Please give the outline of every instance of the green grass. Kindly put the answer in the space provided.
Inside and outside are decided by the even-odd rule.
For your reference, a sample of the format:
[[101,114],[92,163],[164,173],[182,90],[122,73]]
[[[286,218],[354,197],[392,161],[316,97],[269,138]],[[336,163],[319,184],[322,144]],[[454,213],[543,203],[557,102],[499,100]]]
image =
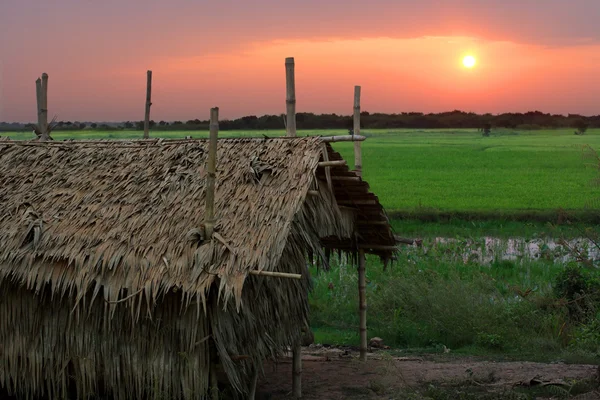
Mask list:
[[[367,271],[368,324],[369,337],[380,336],[389,346],[428,352],[441,352],[445,345],[455,354],[479,355],[512,359],[526,359],[542,361],[593,362],[600,360],[600,348],[587,338],[600,337],[600,321],[581,327],[570,321],[566,306],[554,295],[553,284],[564,266],[547,260],[496,261],[484,266],[476,261],[464,262],[461,256],[465,250],[465,242],[432,248],[409,248],[401,253],[397,262],[384,272],[381,263],[375,258],[368,258]],[[358,345],[358,314],[357,277],[353,267],[335,263],[330,271],[312,270],[314,289],[311,295],[311,322],[317,342],[338,345]]]
[[438,237],[461,238],[478,238],[489,236],[504,239],[518,237],[526,239],[534,239],[555,238],[572,239],[587,236],[590,230],[596,232],[598,227],[580,222],[557,224],[553,221],[556,217],[548,216],[547,222],[531,221],[500,220],[496,219],[486,220],[466,220],[453,218],[445,221],[431,222],[425,222],[420,219],[392,219],[391,223],[394,230],[400,236],[413,239],[429,239]]
[[[523,131],[516,134],[507,131],[485,138],[475,131],[448,131],[392,132],[384,134],[373,134],[365,143],[363,152],[364,176],[389,212],[402,211],[406,214],[413,214],[439,212],[501,216],[519,212],[553,211],[560,208],[567,210],[582,210],[600,193],[600,189],[589,184],[598,172],[592,168],[587,168],[582,157],[582,149],[585,144],[600,149],[600,130],[595,130],[584,136],[576,136],[569,131]],[[341,143],[336,146],[347,159],[352,157],[351,144]]]
[[[600,150],[600,129],[591,130],[584,136],[573,135],[572,129],[558,130],[524,131],[498,130],[489,137],[483,137],[475,130],[363,130],[369,138],[363,145],[363,166],[364,176],[391,216],[437,221],[451,218],[470,219],[508,219],[545,221],[555,219],[559,208],[587,221],[600,222],[600,214],[588,208],[600,195],[600,188],[590,183],[597,175],[597,170],[588,166],[582,156],[582,147],[588,145]],[[84,139],[117,138],[129,139],[141,137],[141,131],[124,131],[106,132],[86,130],[74,132],[55,132],[54,139],[61,140],[69,138]],[[222,131],[220,137],[261,136],[281,136],[284,131]],[[172,131],[152,131],[152,137],[180,138],[190,135],[194,137],[207,137],[209,132]],[[353,149],[352,143],[339,143],[335,146],[352,165]],[[346,134],[345,130],[300,131],[298,135],[333,134]],[[8,133],[14,139],[31,139],[31,133]]]

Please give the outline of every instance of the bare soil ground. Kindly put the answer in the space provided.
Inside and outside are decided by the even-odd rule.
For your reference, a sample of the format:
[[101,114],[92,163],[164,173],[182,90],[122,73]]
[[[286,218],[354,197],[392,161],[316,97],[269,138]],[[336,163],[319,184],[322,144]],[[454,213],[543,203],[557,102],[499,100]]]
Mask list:
[[[421,357],[398,357],[386,352],[370,353],[367,363],[359,363],[357,351],[334,348],[311,348],[303,348],[302,390],[304,399],[408,399],[431,398],[459,398],[456,393],[467,394],[465,399],[494,398],[559,398],[600,399],[600,394],[597,390],[599,367],[595,365],[584,365],[557,363],[550,364],[530,362],[506,362],[484,361],[466,357],[459,357],[447,354]],[[291,399],[292,364],[290,358],[285,358],[266,366],[265,375],[260,383],[259,390],[272,400]],[[424,393],[433,388],[438,391],[438,396]],[[575,391],[575,385],[583,382],[584,386]]]

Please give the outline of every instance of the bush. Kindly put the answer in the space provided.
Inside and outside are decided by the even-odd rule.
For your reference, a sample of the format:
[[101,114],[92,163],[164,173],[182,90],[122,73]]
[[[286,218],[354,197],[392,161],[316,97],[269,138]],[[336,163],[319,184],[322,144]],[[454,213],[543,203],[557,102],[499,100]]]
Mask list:
[[595,315],[600,299],[600,283],[596,277],[575,264],[570,264],[556,276],[554,284],[554,293],[557,298],[564,300],[569,314],[569,318],[572,322],[579,323],[585,322]]
[[589,126],[589,125],[586,121],[582,120],[577,120],[573,125],[577,130],[575,131],[575,135],[581,135],[585,134]]
[[476,343],[480,346],[492,350],[501,350],[504,346],[504,340],[500,335],[496,334],[490,334],[480,333],[476,339]]
[[570,346],[579,349],[598,355],[600,355],[600,314],[598,314],[586,324],[581,325],[576,328],[573,334]]

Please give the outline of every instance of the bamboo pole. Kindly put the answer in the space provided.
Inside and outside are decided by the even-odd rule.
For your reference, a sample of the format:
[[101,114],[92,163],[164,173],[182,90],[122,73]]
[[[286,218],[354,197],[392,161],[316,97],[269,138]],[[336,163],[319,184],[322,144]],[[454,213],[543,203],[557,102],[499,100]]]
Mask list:
[[300,274],[286,273],[278,272],[266,271],[250,270],[249,274],[258,276],[277,277],[282,278],[299,279],[297,280],[302,279],[302,275]]
[[42,110],[42,82],[40,77],[36,81],[36,102],[37,108],[36,112],[37,118],[37,127],[41,134],[43,125]]
[[360,361],[366,361],[367,357],[367,334],[366,313],[367,309],[366,290],[366,262],[365,251],[361,248],[359,251],[359,266],[358,271],[359,279],[358,283],[359,295],[359,307],[360,329]]
[[215,107],[210,109],[210,135],[209,150],[207,166],[206,208],[205,217],[205,233],[207,238],[211,238],[213,233],[215,221],[214,205],[215,191],[216,165],[216,161],[217,143],[219,126],[218,122],[219,114],[219,108]]
[[40,128],[42,132],[42,140],[46,140],[49,139],[48,128],[48,76],[47,72],[42,74],[41,92],[42,96],[41,98],[42,102],[41,104],[42,120],[42,124],[44,124]]
[[344,160],[338,160],[334,161],[326,161],[320,162],[318,163],[318,167],[334,167],[343,166],[347,165],[347,162]]
[[213,400],[218,400],[219,398],[218,378],[217,373],[217,364],[213,362],[211,362],[209,369],[210,395],[210,399]]
[[257,383],[258,379],[258,369],[255,365],[253,368],[251,380],[251,384],[249,392],[249,400],[255,400],[256,396]]
[[[361,86],[355,86],[354,95],[354,108],[353,135],[360,135],[360,113],[361,109],[360,106]],[[355,165],[354,169],[359,177],[362,177],[362,160],[361,145],[360,141],[355,141],[354,144],[355,161]]]
[[293,351],[293,361],[292,370],[293,378],[292,393],[294,398],[298,399],[302,397],[301,379],[302,375],[302,368],[301,347],[301,343],[299,338],[296,344],[294,344]]
[[[295,62],[293,57],[285,58],[286,80],[286,136],[291,137],[296,137],[296,107],[295,84]],[[300,337],[294,345],[293,350],[293,362],[292,373],[293,377],[292,386],[293,397],[298,399],[301,398],[301,377],[302,371],[301,348]]]
[[293,56],[285,59],[286,77],[286,111],[287,115],[286,130],[286,136],[292,137],[296,137],[296,107],[295,84],[295,64]]
[[148,69],[147,74],[147,85],[146,98],[145,109],[144,132],[144,139],[148,139],[149,137],[150,112],[150,108],[152,104],[151,101],[151,97],[152,75],[152,71]]
[[321,136],[321,140],[324,142],[349,142],[347,141],[354,142],[363,141],[367,139],[365,138],[367,137],[355,134],[354,135],[350,135],[330,136]]

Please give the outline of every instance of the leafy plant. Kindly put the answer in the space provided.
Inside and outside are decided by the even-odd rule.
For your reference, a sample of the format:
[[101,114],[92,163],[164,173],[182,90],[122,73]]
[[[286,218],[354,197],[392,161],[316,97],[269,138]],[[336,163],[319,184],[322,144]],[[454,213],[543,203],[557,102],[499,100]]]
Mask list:
[[597,278],[574,263],[571,263],[562,271],[557,276],[554,283],[554,293],[557,298],[564,300],[569,313],[569,319],[573,322],[577,323],[586,322],[590,317],[595,315],[600,298],[600,283]]

